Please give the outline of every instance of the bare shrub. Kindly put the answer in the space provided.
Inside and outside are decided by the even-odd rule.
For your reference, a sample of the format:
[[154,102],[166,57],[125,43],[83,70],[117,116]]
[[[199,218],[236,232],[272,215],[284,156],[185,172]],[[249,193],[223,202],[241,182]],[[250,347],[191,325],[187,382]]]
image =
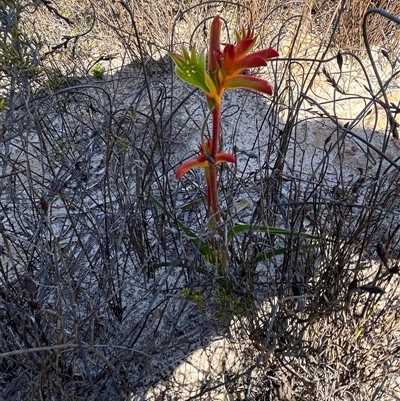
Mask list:
[[[6,400],[47,399],[204,399],[224,395],[243,400],[282,399],[396,399],[399,385],[398,222],[399,195],[397,141],[393,138],[398,105],[392,96],[396,92],[397,54],[391,50],[398,31],[386,31],[374,16],[368,23],[368,43],[379,45],[387,37],[386,58],[376,53],[368,60],[358,58],[361,21],[368,3],[328,2],[319,8],[310,1],[293,6],[287,2],[199,3],[183,2],[34,2],[14,0],[1,3],[0,95],[6,104],[1,112],[0,254],[0,342],[1,396]],[[166,53],[183,45],[206,45],[210,19],[218,12],[223,18],[227,40],[232,40],[233,30],[252,21],[260,33],[260,45],[276,46],[282,57],[262,71],[275,80],[275,96],[269,100],[248,92],[227,95],[222,120],[225,146],[235,151],[240,164],[221,170],[221,203],[227,230],[238,223],[286,228],[294,235],[262,234],[251,230],[232,236],[228,268],[229,292],[217,286],[214,267],[205,263],[191,233],[205,241],[207,226],[204,210],[204,182],[196,172],[178,183],[173,178],[177,164],[196,152],[197,135],[208,112],[203,97],[176,80]],[[315,244],[294,232],[319,236]],[[100,65],[102,74],[95,77],[93,66]],[[313,34],[318,21],[323,37]],[[349,50],[337,55],[337,47]]]
[[[328,26],[332,18],[332,12],[338,13],[341,4],[344,4],[343,14],[340,19],[334,41],[335,46],[343,50],[349,50],[359,52],[363,50],[364,46],[364,42],[361,22],[368,9],[373,8],[382,9],[394,15],[399,15],[400,11],[400,6],[398,2],[390,0],[372,1],[367,0],[351,1],[334,1],[319,1],[309,2],[311,13],[321,26]],[[370,19],[368,26],[369,43],[373,46],[377,46],[385,49],[389,51],[395,51],[397,46],[395,45],[399,40],[399,32],[396,25],[374,14]]]

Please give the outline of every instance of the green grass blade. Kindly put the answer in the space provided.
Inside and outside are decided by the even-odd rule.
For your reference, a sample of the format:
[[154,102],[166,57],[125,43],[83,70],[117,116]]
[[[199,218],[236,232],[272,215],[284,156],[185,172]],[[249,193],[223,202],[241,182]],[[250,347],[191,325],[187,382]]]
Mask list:
[[[255,258],[254,262],[257,263],[261,262],[266,259],[270,259],[273,257],[284,254],[290,249],[286,247],[282,248],[280,248],[261,253]],[[320,244],[307,244],[309,245],[304,245],[299,248],[302,250],[308,250],[313,248],[317,248]]]
[[200,239],[196,233],[189,228],[164,207],[161,202],[157,200],[154,196],[149,193],[149,196],[153,203],[165,212],[171,220],[175,221],[179,227],[185,234],[192,243],[206,259],[207,260],[211,260],[212,253],[210,248],[206,242]]

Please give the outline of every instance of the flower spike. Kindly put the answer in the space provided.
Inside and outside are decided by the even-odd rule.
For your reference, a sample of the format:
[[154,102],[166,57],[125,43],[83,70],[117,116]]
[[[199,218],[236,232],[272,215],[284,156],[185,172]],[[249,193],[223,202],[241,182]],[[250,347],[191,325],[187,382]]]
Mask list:
[[258,67],[265,66],[267,61],[279,55],[275,49],[269,48],[250,53],[254,46],[257,38],[254,34],[254,30],[249,27],[240,32],[236,32],[236,44],[225,44],[223,50],[221,50],[221,33],[222,25],[220,17],[216,16],[212,22],[210,32],[210,40],[208,52],[208,64],[206,69],[205,51],[203,50],[198,54],[194,46],[189,54],[188,50],[182,49],[182,55],[175,53],[169,54],[176,65],[176,73],[183,80],[201,89],[205,94],[211,109],[221,102],[222,96],[225,90],[240,88],[255,90],[272,96],[273,91],[272,85],[265,80],[257,78],[251,78],[243,79],[241,73],[244,70]]

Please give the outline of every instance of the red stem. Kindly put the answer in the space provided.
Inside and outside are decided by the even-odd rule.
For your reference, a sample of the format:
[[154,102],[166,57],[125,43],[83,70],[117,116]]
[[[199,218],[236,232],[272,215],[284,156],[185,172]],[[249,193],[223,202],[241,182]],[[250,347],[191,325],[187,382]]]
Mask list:
[[221,104],[222,103],[218,103],[218,104],[214,106],[212,113],[212,130],[211,151],[211,156],[214,160],[219,150],[220,126]]
[[[221,218],[218,201],[217,180],[217,170],[216,165],[210,163],[209,169],[208,192],[209,197],[208,200],[209,212],[218,224]],[[210,155],[213,161],[215,160],[219,150],[220,124],[221,103],[215,105],[212,114],[212,129],[211,148]]]

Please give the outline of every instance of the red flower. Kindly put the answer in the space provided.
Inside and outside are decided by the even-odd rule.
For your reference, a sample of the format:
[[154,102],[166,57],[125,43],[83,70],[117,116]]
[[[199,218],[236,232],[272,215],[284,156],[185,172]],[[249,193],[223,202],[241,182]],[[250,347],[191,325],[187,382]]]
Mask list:
[[176,172],[176,179],[180,178],[190,170],[193,168],[199,168],[197,167],[208,169],[211,164],[218,164],[224,162],[235,163],[235,155],[228,153],[217,153],[217,154],[214,160],[211,159],[210,152],[211,143],[207,141],[205,148],[201,145],[199,147],[199,156],[195,159],[188,160],[180,165]]
[[237,44],[226,44],[221,52],[220,33],[221,35],[221,21],[219,16],[216,16],[212,23],[210,33],[210,44],[208,56],[208,70],[216,88],[216,97],[211,94],[206,95],[212,102],[217,103],[220,101],[223,91],[228,89],[245,88],[255,90],[272,96],[273,90],[273,86],[267,81],[256,77],[240,74],[244,70],[264,66],[268,60],[279,55],[275,49],[271,48],[264,49],[253,53],[250,53],[256,42],[256,38],[252,29],[248,29],[236,34]]

